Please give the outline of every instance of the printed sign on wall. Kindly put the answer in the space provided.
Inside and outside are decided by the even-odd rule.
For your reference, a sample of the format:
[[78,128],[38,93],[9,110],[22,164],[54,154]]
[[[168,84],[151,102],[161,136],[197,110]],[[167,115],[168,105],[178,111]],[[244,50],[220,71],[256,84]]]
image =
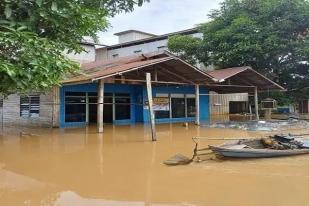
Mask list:
[[167,97],[155,97],[157,98],[153,98],[153,110],[156,111],[169,111],[169,98]]

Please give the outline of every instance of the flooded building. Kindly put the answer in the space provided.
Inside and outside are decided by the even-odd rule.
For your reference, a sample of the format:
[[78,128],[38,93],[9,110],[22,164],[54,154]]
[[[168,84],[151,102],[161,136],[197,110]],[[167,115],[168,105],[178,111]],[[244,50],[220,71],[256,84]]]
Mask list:
[[[209,72],[205,72],[167,52],[156,52],[119,58],[110,60],[94,61],[82,64],[82,72],[68,77],[62,81],[62,87],[55,87],[52,91],[44,93],[32,93],[26,96],[12,95],[2,101],[2,123],[30,126],[68,127],[83,126],[94,123],[102,127],[103,123],[122,124],[149,123],[150,119],[146,83],[146,73],[151,74],[152,97],[155,123],[186,122],[193,122],[208,121],[212,112],[216,109],[231,111],[231,109],[215,103],[215,94],[223,95],[233,93],[248,93],[254,97],[254,106],[258,107],[257,91],[282,90],[283,88],[255,71],[249,67],[238,67]],[[245,103],[249,100],[245,94],[241,98],[234,95],[234,99],[225,100],[228,102]],[[239,106],[230,106],[234,108],[244,107],[240,103]],[[258,118],[258,108],[254,115]]]
[[[153,106],[155,118],[157,123],[173,122],[207,121],[209,118],[209,91],[204,85],[214,82],[211,76],[177,57],[165,52],[130,56],[107,61],[99,61],[83,64],[83,74],[71,77],[63,81],[63,85],[60,89],[59,101],[60,105],[59,111],[59,124],[61,127],[85,125],[91,123],[98,123],[98,113],[102,113],[104,123],[123,124],[129,124],[141,122],[149,122],[149,113],[146,82],[146,73],[151,74],[151,78],[153,102]],[[198,105],[201,105],[198,111],[198,121],[196,113]],[[101,103],[103,107],[100,112],[100,105]],[[99,98],[103,98],[100,103]]]
[[[94,123],[98,125],[103,123],[124,124],[149,123],[150,119],[150,111],[149,111],[146,82],[146,73],[151,74],[152,95],[154,115],[156,123],[185,122],[195,122],[198,124],[202,121],[209,121],[212,104],[210,91],[222,94],[226,94],[238,92],[242,93],[246,92],[252,94],[256,99],[255,103],[257,108],[257,90],[281,90],[283,88],[255,71],[249,67],[243,67],[233,68],[210,72],[204,72],[173,55],[167,52],[158,52],[145,54],[119,58],[107,61],[108,60],[90,62],[82,65],[82,74],[70,77],[63,81],[63,85],[58,92],[59,107],[53,111],[59,111],[55,118],[59,120],[59,127],[82,126]],[[241,99],[235,96],[235,102],[247,102],[246,98]],[[258,109],[254,115],[258,116]]]
[[156,35],[134,30],[120,32],[116,34],[119,38],[119,44],[108,46],[85,42],[81,44],[86,51],[79,54],[66,54],[69,58],[82,64],[82,73],[63,80],[61,88],[56,87],[51,91],[43,93],[34,92],[22,96],[15,94],[9,96],[0,103],[0,123],[8,125],[58,127],[82,126],[97,122],[102,117],[102,123],[122,124],[149,123],[149,115],[146,85],[146,73],[151,73],[152,94],[155,120],[159,123],[172,122],[208,121],[212,115],[224,115],[232,113],[253,113],[258,119],[258,104],[257,95],[258,91],[282,90],[282,87],[248,67],[242,67],[211,71],[207,70],[201,65],[191,65],[166,51],[168,38],[173,35],[189,35],[202,39],[202,34],[194,28],[177,32],[160,35]]

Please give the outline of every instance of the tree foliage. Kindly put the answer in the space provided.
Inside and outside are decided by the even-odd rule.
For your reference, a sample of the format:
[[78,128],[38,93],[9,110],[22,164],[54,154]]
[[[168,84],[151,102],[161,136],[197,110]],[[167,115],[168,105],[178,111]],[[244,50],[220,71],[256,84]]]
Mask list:
[[[200,31],[203,33],[203,39],[198,41],[202,42],[195,49],[195,53],[187,52],[187,47],[183,45],[176,39],[180,37],[171,37],[168,44],[169,48],[172,52],[181,52],[185,54],[187,59],[194,59],[207,65],[216,65],[219,69],[228,67],[248,65],[283,85],[294,95],[298,98],[309,98],[309,92],[297,92],[309,86],[309,51],[309,1],[305,0],[225,0],[222,4],[220,9],[214,11],[209,15],[211,20],[199,26]],[[191,43],[198,40],[192,37],[185,40]]]
[[135,5],[142,5],[146,0],[1,0],[0,5],[0,93],[5,94],[15,92],[25,92],[33,90],[44,90],[49,88],[58,83],[62,76],[68,72],[78,71],[79,65],[67,59],[63,55],[63,51],[66,50],[70,52],[81,52],[83,50],[79,43],[87,36],[97,39],[97,32],[104,30],[108,27],[108,23],[107,18],[111,17],[120,12],[128,12],[133,10]]
[[175,53],[181,58],[185,59],[187,61],[192,64],[195,64],[198,60],[197,55],[201,54],[198,52],[196,52],[200,49],[200,45],[202,42],[202,40],[198,38],[192,38],[191,36],[175,35],[170,38],[168,42],[168,48]]

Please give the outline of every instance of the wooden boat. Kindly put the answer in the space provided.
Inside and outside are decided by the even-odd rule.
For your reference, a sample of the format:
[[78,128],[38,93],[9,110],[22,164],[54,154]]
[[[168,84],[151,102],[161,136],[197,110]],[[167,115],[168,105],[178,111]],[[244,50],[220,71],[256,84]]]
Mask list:
[[225,143],[218,146],[209,145],[209,149],[213,151],[216,154],[220,156],[226,157],[241,158],[262,158],[273,157],[288,156],[304,154],[309,154],[309,149],[307,148],[290,149],[280,150],[273,149],[267,148],[263,145],[262,138],[257,138],[259,139],[250,139],[242,140],[230,141]]

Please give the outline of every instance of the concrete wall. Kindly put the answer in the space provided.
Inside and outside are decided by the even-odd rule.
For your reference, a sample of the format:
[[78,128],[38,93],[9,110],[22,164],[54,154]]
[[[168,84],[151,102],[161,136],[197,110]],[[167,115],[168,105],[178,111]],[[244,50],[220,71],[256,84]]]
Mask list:
[[148,35],[143,33],[135,32],[128,32],[130,33],[125,33],[118,36],[118,42],[120,43],[124,43],[137,40],[148,38],[153,36],[152,35]]
[[[52,102],[53,102],[52,92],[48,92],[45,94],[40,94],[40,102],[39,117],[31,117],[27,118],[23,117],[20,117],[20,96],[16,94],[10,95],[6,98],[3,101],[3,108],[0,108],[0,110],[3,110],[3,121],[4,125],[9,126],[35,126],[50,127],[52,126],[53,116],[53,106]],[[2,119],[2,112],[0,115],[1,119]]]
[[[162,40],[158,40],[151,42],[145,43],[141,42],[140,44],[136,45],[128,46],[124,46],[120,48],[107,50],[106,48],[96,50],[96,60],[103,60],[115,58],[114,55],[117,55],[117,57],[121,57],[133,55],[135,54],[135,51],[137,51],[141,50],[141,53],[147,53],[156,52],[162,50],[167,50],[167,47],[168,39],[164,39]],[[197,33],[190,35],[194,37],[200,38],[203,37],[201,33]],[[200,66],[203,67],[202,63]]]
[[90,45],[86,45],[82,44],[81,46],[86,50],[80,53],[76,53],[76,55],[73,51],[73,53],[69,53],[66,51],[65,50],[64,55],[68,57],[70,59],[76,61],[80,63],[84,63],[88,62],[95,61],[96,55],[96,53],[95,46]]
[[[117,55],[117,57],[123,57],[132,55],[136,54],[135,52],[140,50],[142,54],[143,53],[149,53],[167,49],[166,44],[167,46],[167,39],[163,40],[161,40],[143,44],[136,45],[125,47],[120,48],[116,49],[108,50],[106,48],[100,49],[97,50],[96,56],[96,60],[102,60],[111,59],[115,58],[114,55]],[[159,48],[163,46],[165,48]]]

